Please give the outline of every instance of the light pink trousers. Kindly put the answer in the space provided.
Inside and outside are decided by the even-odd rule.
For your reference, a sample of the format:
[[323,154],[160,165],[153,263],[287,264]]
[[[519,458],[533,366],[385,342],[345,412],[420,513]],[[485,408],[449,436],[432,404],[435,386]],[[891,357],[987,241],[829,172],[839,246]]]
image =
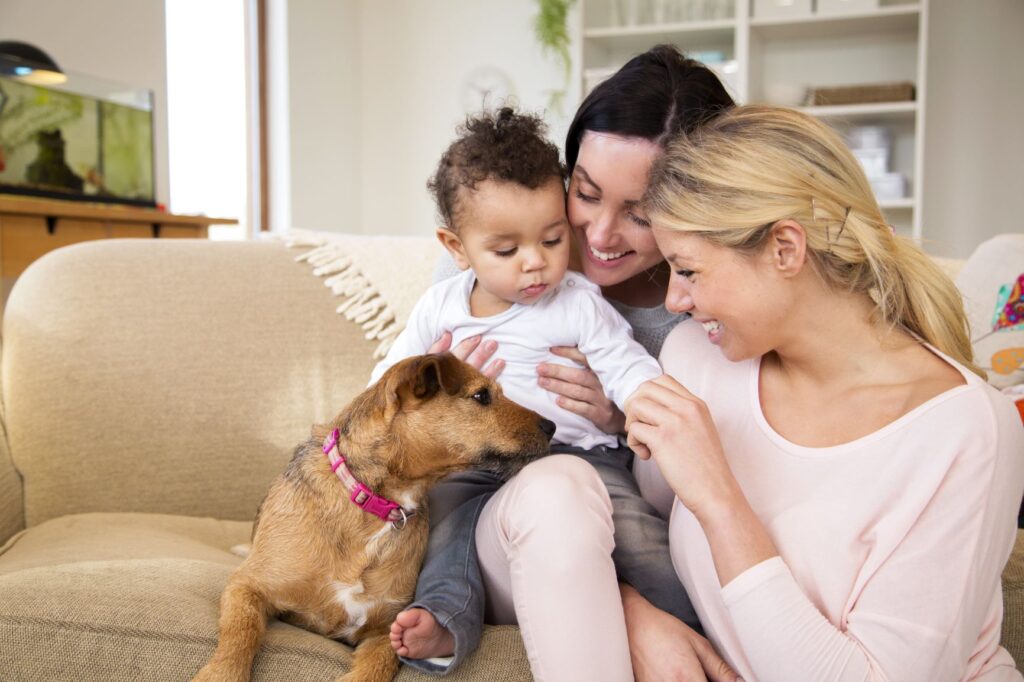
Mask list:
[[505,485],[486,503],[476,530],[476,542],[486,590],[488,623],[519,624],[535,680],[545,681],[599,680],[613,682],[633,680],[621,599],[611,554],[614,546],[611,503],[602,480],[588,463],[570,455],[553,455],[531,463]]

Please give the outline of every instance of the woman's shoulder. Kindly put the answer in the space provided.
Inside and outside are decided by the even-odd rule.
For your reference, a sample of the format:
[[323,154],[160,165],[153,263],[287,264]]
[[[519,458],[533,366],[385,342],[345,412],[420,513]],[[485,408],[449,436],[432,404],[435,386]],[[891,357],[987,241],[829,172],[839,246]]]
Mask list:
[[720,387],[748,376],[753,360],[733,362],[723,356],[720,350],[709,341],[707,334],[702,325],[690,317],[675,325],[663,343],[659,357],[659,361],[666,372],[691,389],[706,385]]
[[702,324],[691,318],[686,318],[675,325],[665,340],[662,351],[662,359],[671,362],[684,362],[689,365],[694,362],[719,364],[733,364],[724,357],[718,348],[711,343]]
[[928,371],[922,372],[919,386],[923,399],[920,406],[925,413],[935,412],[931,417],[940,431],[944,431],[942,425],[947,419],[950,426],[968,433],[978,432],[981,439],[988,435],[1004,443],[1008,442],[1017,448],[1017,452],[1024,454],[1024,434],[1019,413],[1008,397],[955,359],[928,344],[922,344],[919,349],[926,352],[930,365]]
[[949,377],[940,373],[921,380],[927,397],[893,422],[861,441],[891,453],[897,452],[925,467],[934,466],[973,472],[969,477],[984,481],[1000,480],[999,485],[1019,500],[1024,481],[1024,435],[1019,414],[1007,397],[954,360],[944,358],[961,373],[962,380],[949,386]]
[[939,403],[929,416],[936,433],[957,432],[966,443],[974,443],[991,452],[1021,460],[1024,467],[1024,428],[1018,411],[1010,399],[995,388],[972,373],[965,384],[937,396],[933,401]]
[[1017,513],[1024,488],[1024,433],[1019,414],[1008,398],[979,378],[943,393],[921,406],[917,415],[906,422],[902,440],[891,445],[903,444],[911,460],[917,463],[918,471],[937,467],[944,470],[943,484],[954,486],[966,496],[973,494],[986,506],[1002,509],[1007,513]]

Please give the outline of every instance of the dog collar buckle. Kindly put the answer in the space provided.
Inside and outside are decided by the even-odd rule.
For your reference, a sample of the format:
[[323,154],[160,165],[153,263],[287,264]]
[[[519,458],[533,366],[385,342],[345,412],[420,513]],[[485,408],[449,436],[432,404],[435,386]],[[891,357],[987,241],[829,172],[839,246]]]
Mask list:
[[391,517],[392,511],[401,507],[397,503],[377,495],[364,484],[361,482],[357,482],[350,497],[351,501],[365,511],[379,517],[385,521],[391,521]]
[[[407,512],[397,503],[377,495],[366,485],[354,477],[346,465],[346,458],[341,452],[339,444],[340,435],[338,429],[334,429],[325,440],[323,446],[323,451],[330,464],[331,471],[336,474],[346,488],[351,491],[349,500],[364,511],[392,524],[394,528],[401,530],[406,525],[408,518],[413,512]],[[337,460],[332,456],[337,449]]]

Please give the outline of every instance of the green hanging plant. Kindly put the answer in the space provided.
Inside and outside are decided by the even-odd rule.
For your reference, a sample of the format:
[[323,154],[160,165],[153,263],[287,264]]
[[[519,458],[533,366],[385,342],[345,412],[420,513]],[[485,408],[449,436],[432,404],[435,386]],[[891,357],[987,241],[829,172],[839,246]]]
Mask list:
[[570,41],[568,27],[568,13],[577,0],[536,0],[539,12],[534,21],[534,33],[543,53],[554,55],[563,67],[564,85],[562,89],[551,91],[550,95],[549,106],[561,113],[571,76],[572,64],[570,53]]

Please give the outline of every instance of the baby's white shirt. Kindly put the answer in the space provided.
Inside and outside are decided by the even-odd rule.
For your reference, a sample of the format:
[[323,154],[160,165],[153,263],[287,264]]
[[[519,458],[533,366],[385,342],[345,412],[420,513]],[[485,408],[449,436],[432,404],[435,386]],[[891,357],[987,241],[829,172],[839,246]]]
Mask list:
[[373,370],[370,383],[376,382],[388,368],[407,357],[424,353],[446,331],[451,331],[453,347],[466,338],[480,335],[499,344],[495,357],[504,360],[505,366],[498,379],[507,397],[553,421],[557,428],[552,442],[586,448],[602,445],[617,447],[617,436],[602,432],[589,420],[556,405],[556,395],[538,386],[537,366],[544,362],[576,367],[576,363],[549,352],[553,346],[577,346],[599,378],[607,396],[622,410],[626,399],[644,382],[662,375],[660,365],[633,339],[629,324],[602,296],[598,287],[577,272],[567,272],[560,284],[531,305],[513,304],[508,310],[492,316],[478,317],[471,316],[469,300],[476,279],[472,269],[434,284],[415,305],[405,329],[397,338],[387,355]]

